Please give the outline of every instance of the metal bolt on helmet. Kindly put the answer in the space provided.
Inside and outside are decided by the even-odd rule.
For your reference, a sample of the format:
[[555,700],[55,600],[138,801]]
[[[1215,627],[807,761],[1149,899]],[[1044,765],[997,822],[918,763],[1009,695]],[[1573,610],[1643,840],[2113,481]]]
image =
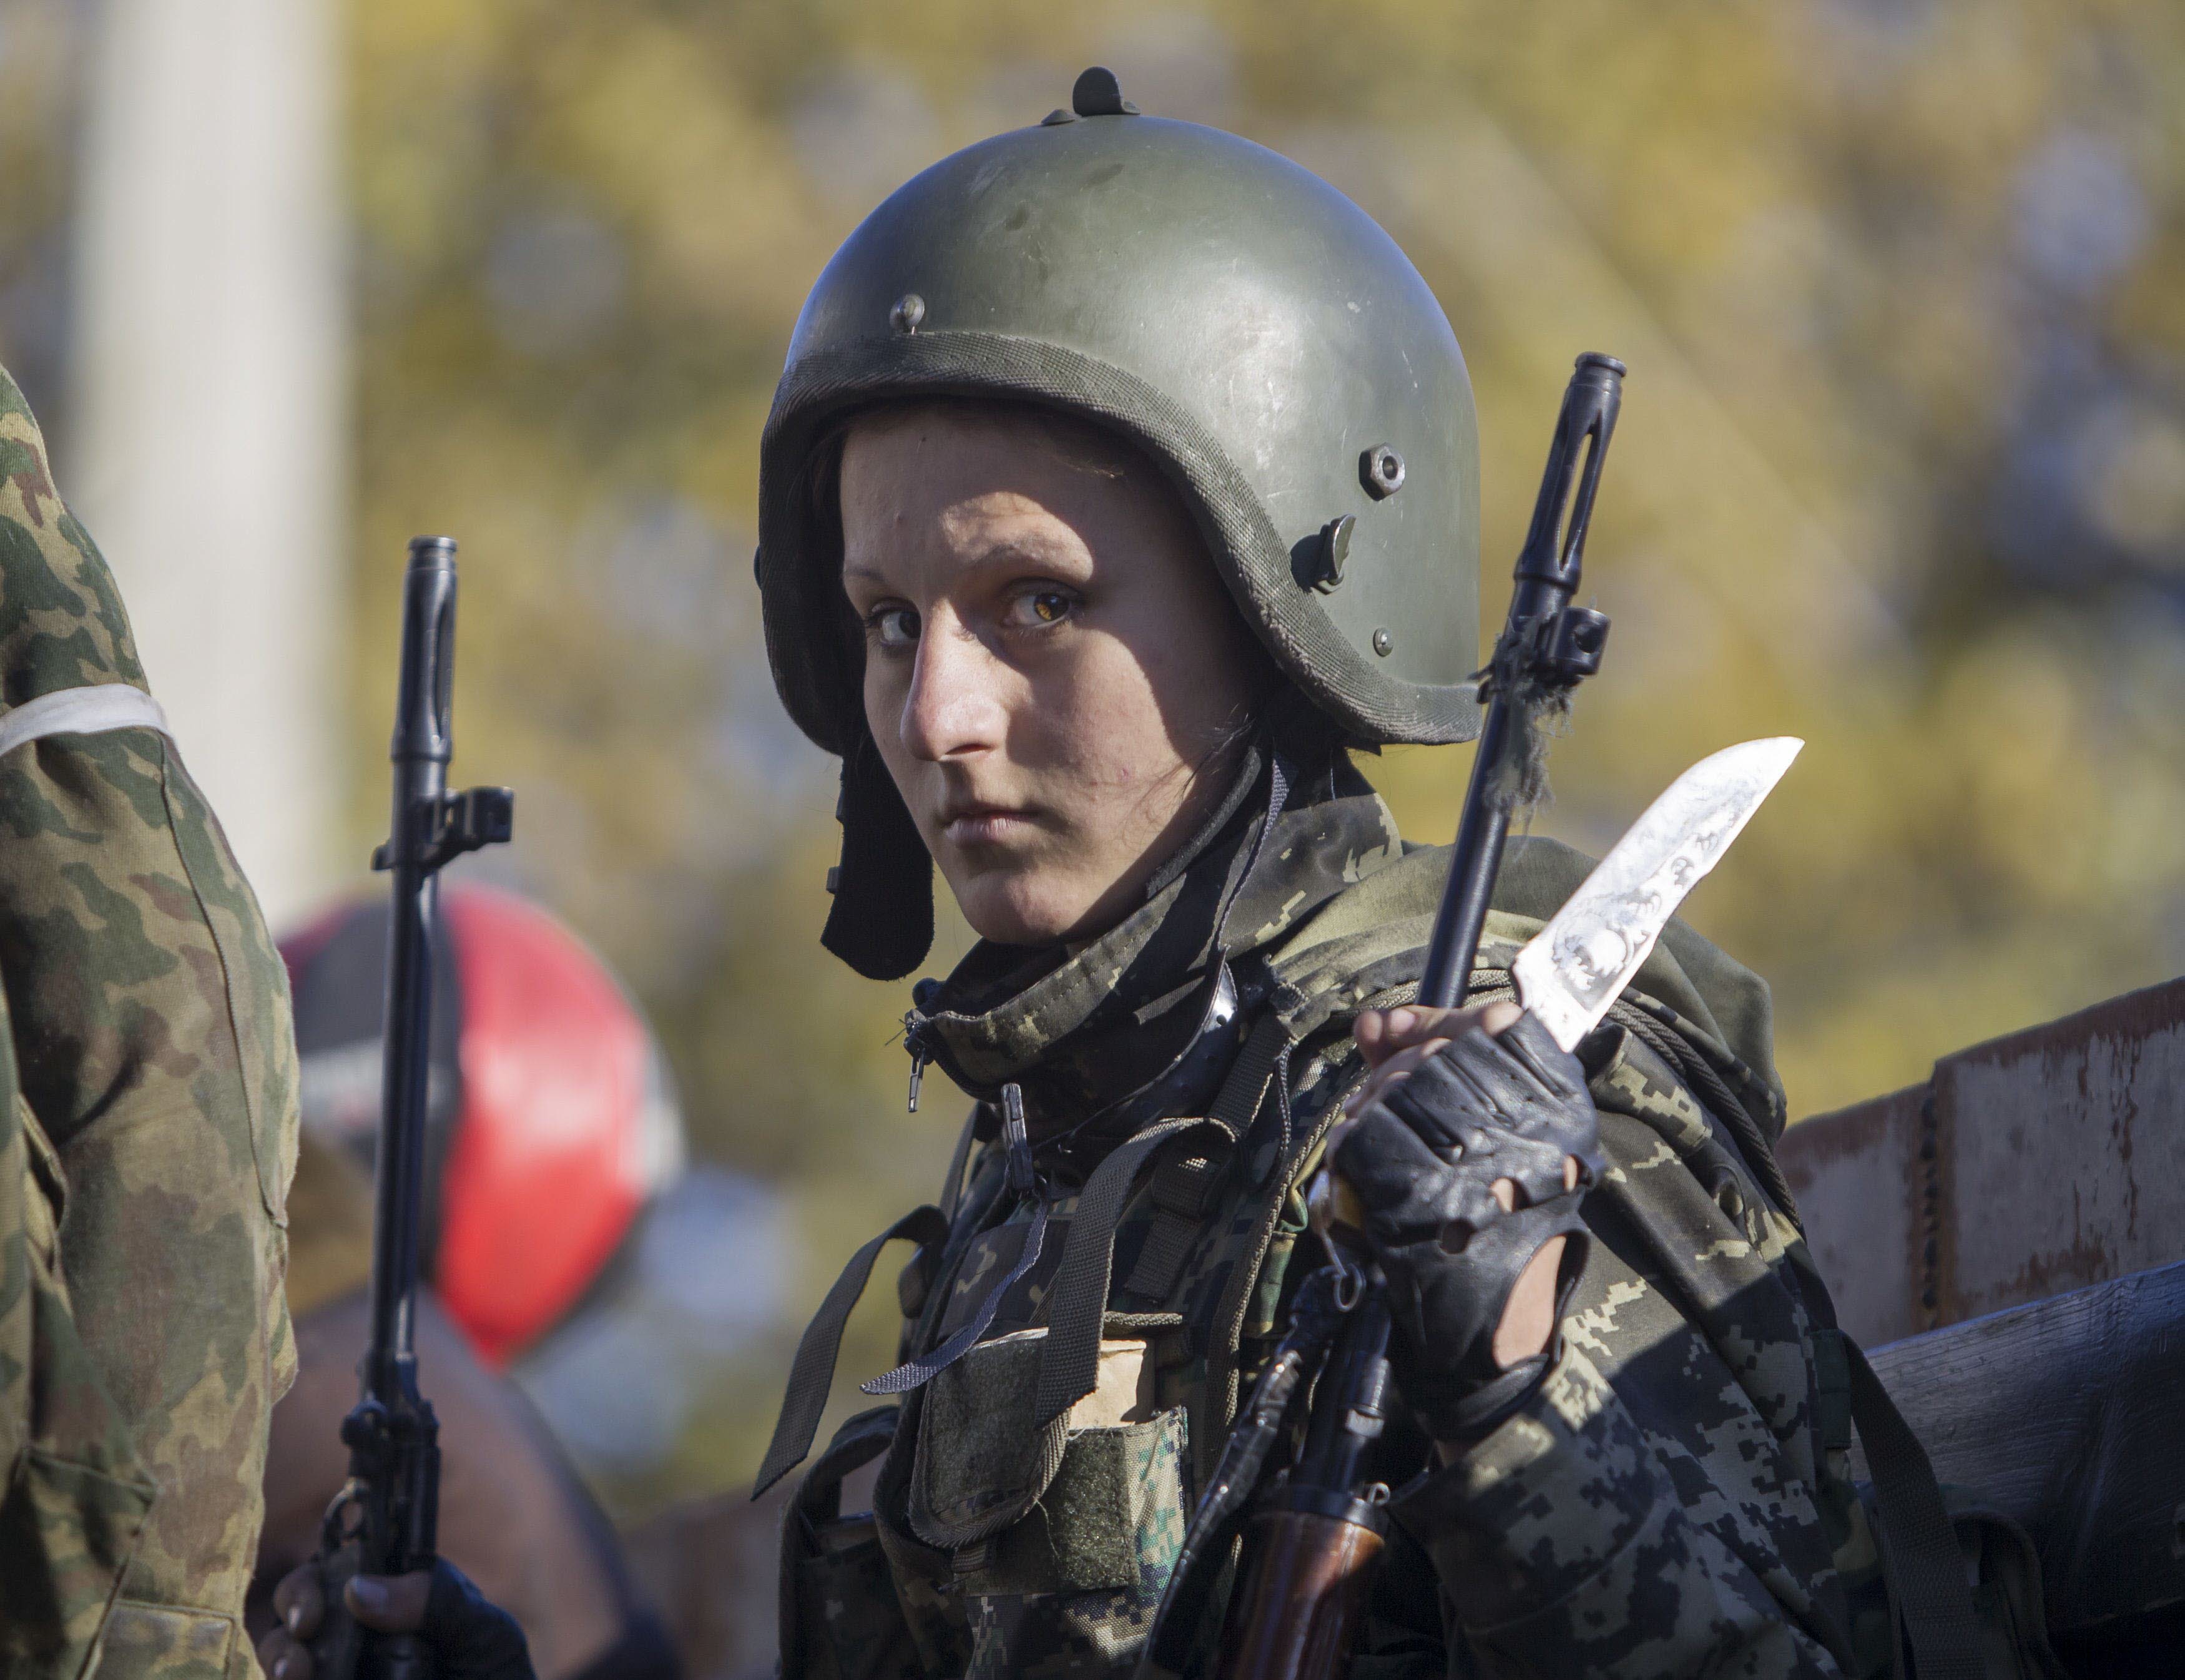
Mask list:
[[863,972],[890,978],[915,966],[930,940],[930,913],[904,920],[902,894],[930,902],[930,862],[869,745],[861,708],[862,644],[847,633],[835,544],[812,480],[815,447],[859,407],[915,397],[987,398],[1053,406],[1120,433],[1167,472],[1195,518],[1232,600],[1280,671],[1349,737],[1371,744],[1467,740],[1477,732],[1478,446],[1472,387],[1455,334],[1429,287],[1391,238],[1348,198],[1297,165],[1238,136],[1137,113],[1105,70],[1080,76],[1069,111],[960,150],[907,182],[863,220],[822,272],[797,321],[762,444],[759,576],[770,665],[785,706],[813,741],[845,758],[845,852],[827,943]]

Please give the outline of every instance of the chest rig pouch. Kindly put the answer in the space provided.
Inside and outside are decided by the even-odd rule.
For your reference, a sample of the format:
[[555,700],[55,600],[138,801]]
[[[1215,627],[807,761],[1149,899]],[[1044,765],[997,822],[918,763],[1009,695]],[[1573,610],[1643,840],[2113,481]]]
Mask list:
[[1152,1352],[1146,1340],[1125,1336],[1103,1341],[1102,1360],[1117,1376],[1063,1414],[1041,1422],[1035,1402],[1049,1331],[1036,1328],[986,1342],[932,1380],[920,1405],[907,1499],[908,1526],[924,1544],[947,1552],[964,1592],[974,1599],[1094,1593],[1119,1595],[1114,1603],[1065,1608],[1088,1634],[1098,1623],[1137,1610],[1137,1596],[1150,1584],[1156,1597],[1182,1543],[1187,1494],[1188,1431],[1183,1407],[1152,1405]]
[[[1247,1183],[1239,1143],[1260,1112],[1290,1041],[1271,1014],[1246,1039],[1207,1116],[1150,1124],[1110,1150],[1048,1228],[1052,1263],[1017,1280],[989,1335],[930,1376],[906,1409],[878,1503],[882,1535],[912,1600],[928,1600],[957,1626],[958,1651],[936,1625],[920,1641],[946,1672],[956,1656],[970,1675],[1021,1674],[1037,1665],[1093,1675],[1128,1665],[1143,1642],[1182,1542],[1193,1498],[1195,1435],[1218,1440],[1222,1418],[1201,1421],[1215,1344],[1242,1303],[1282,1187]],[[1004,1226],[964,1246],[947,1281],[1016,1275]],[[1209,1266],[1208,1231],[1217,1225],[1254,1251],[1229,1267]],[[940,1337],[966,1307],[936,1302],[925,1337]]]

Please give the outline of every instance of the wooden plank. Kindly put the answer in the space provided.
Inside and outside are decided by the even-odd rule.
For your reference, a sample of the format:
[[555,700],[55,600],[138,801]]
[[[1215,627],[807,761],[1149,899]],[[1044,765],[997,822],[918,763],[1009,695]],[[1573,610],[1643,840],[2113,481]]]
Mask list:
[[[2093,1627],[2185,1602],[2185,1264],[2172,1264],[1899,1342],[1871,1353],[1875,1370],[1930,1453],[1940,1480],[1966,1485],[2026,1527],[2041,1554],[2051,1624],[2059,1632]],[[1863,1456],[1854,1453],[1854,1474],[1866,1476]]]
[[1836,1301],[1840,1324],[1864,1345],[1879,1345],[1933,1327],[1932,1303],[1923,1303],[1920,1252],[1927,1233],[1926,1173],[1919,1158],[1927,1090],[1923,1085],[1799,1123],[1787,1130],[1779,1153],[1807,1231],[1809,1247]]

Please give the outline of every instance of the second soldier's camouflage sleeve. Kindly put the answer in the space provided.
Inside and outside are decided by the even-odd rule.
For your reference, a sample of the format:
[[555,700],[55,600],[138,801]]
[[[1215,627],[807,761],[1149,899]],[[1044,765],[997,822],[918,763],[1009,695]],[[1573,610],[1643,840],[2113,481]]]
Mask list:
[[[8,1487],[26,1465],[47,1467],[40,1500],[0,1511],[0,1577],[65,1581],[66,1594],[8,1603],[0,1656],[36,1655],[35,1672],[81,1674],[242,1680],[256,1671],[240,1618],[262,1513],[260,1484],[270,1408],[293,1376],[283,1283],[284,1201],[294,1158],[296,1072],[285,976],[257,907],[216,823],[170,741],[148,728],[37,740],[0,758],[0,964],[21,1096],[17,1156],[44,1169],[3,1193],[53,1224],[48,1302],[76,1355],[73,1409],[48,1404],[51,1372],[0,1359],[0,1413],[29,1420]],[[145,687],[121,605],[103,559],[54,492],[40,436],[19,391],[0,375],[0,700],[7,711],[56,690],[104,684]]]

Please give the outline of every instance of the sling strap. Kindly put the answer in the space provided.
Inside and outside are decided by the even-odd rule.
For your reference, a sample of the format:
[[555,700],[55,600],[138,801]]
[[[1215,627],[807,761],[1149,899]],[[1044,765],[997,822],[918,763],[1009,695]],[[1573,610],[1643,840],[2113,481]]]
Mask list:
[[[1166,1298],[1188,1259],[1227,1162],[1223,1153],[1176,1149],[1168,1151],[1156,1165],[1148,1187],[1155,1214],[1138,1258],[1123,1287],[1127,1292],[1157,1299]],[[1252,1128],[1271,1080],[1286,1074],[1286,1058],[1293,1041],[1271,1013],[1243,1046],[1210,1113],[1240,1139]],[[1286,1079],[1277,1080],[1275,1088],[1282,1102],[1285,1130],[1269,1157],[1269,1168],[1281,1164],[1288,1146]]]
[[[1278,1069],[1285,1065],[1292,1041],[1287,1024],[1272,1011],[1262,1016],[1251,1031],[1209,1111],[1209,1118],[1219,1122],[1240,1138],[1247,1132],[1259,1113]],[[1287,1093],[1281,1097],[1287,1112]]]
[[1210,1150],[1210,1180],[1255,1118],[1289,1042],[1287,1027],[1271,1010],[1255,1024],[1205,1118],[1171,1119],[1149,1127],[1115,1147],[1093,1172],[1081,1197],[1049,1297],[1048,1335],[1042,1348],[1034,1419],[1042,1426],[1065,1413],[1096,1386],[1100,1337],[1110,1287],[1116,1228],[1140,1169],[1158,1152],[1188,1138]]
[[1138,1258],[1123,1286],[1126,1292],[1157,1299],[1165,1298],[1189,1256],[1199,1226],[1218,1183],[1224,1162],[1219,1153],[1171,1149],[1157,1164],[1148,1186],[1156,1212]]
[[1851,1414],[1866,1454],[1879,1511],[1881,1547],[1905,1640],[1910,1647],[1917,1680],[1982,1680],[1986,1672],[1978,1619],[1964,1560],[1926,1451],[1895,1405],[1856,1342],[1839,1331],[1816,1330],[1816,1348],[1832,1338],[1847,1365]]
[[794,1359],[780,1417],[752,1489],[754,1500],[808,1454],[830,1393],[847,1320],[862,1296],[880,1251],[890,1241],[902,1237],[924,1245],[941,1243],[947,1235],[947,1223],[938,1208],[927,1203],[902,1216],[858,1250],[845,1267],[804,1332]]
[[1098,1348],[1108,1293],[1117,1222],[1139,1169],[1159,1148],[1185,1134],[1221,1130],[1216,1123],[1206,1119],[1179,1119],[1153,1125],[1118,1146],[1099,1164],[1081,1195],[1051,1291],[1048,1333],[1042,1353],[1035,1406],[1035,1423],[1042,1427],[1071,1408],[1096,1386]]

